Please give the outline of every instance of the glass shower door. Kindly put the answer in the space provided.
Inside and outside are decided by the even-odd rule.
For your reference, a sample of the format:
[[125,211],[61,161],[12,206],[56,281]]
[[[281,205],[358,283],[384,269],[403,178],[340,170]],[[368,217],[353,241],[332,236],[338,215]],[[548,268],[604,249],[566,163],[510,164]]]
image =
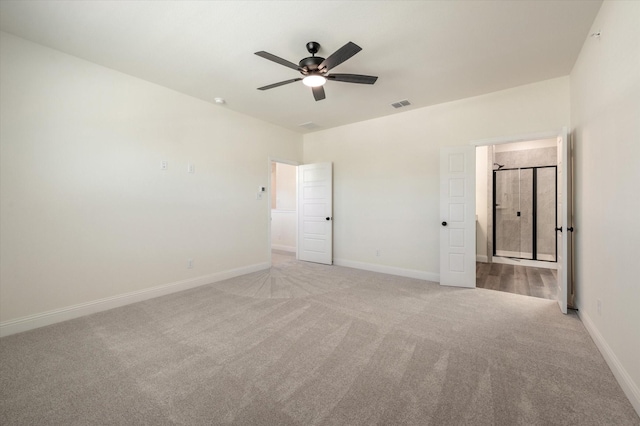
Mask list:
[[556,167],[537,168],[536,173],[536,255],[538,260],[549,261],[556,262],[556,200],[557,196],[556,179]]
[[494,254],[498,256],[528,259],[533,259],[533,169],[507,169],[494,171],[494,230],[495,234],[494,245]]

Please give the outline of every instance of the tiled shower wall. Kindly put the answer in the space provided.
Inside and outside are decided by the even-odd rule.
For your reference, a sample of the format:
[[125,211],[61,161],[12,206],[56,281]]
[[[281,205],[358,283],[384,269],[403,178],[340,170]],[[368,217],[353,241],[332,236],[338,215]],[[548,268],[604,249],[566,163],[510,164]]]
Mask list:
[[[495,244],[497,254],[519,257],[531,258],[533,242],[533,213],[532,209],[533,197],[533,172],[531,168],[522,170],[507,170],[498,172],[496,176],[496,239]],[[555,169],[538,169],[537,208],[537,224],[538,228],[537,237],[538,259],[543,260],[555,260],[555,226],[556,222],[555,201],[556,197],[555,176]],[[496,152],[494,159],[506,169],[526,167],[552,166],[557,164],[557,152],[555,147],[548,147],[527,150]]]

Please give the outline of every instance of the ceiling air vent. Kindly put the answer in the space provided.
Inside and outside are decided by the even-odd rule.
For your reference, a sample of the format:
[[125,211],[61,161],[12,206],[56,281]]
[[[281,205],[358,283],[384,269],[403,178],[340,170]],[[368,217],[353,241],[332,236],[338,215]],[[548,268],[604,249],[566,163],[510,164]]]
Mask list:
[[317,124],[312,122],[308,122],[300,124],[299,123],[299,127],[302,127],[309,130],[313,130],[318,128],[321,127]]
[[403,107],[411,105],[411,103],[407,100],[405,99],[391,104],[391,106],[392,106],[397,109]]

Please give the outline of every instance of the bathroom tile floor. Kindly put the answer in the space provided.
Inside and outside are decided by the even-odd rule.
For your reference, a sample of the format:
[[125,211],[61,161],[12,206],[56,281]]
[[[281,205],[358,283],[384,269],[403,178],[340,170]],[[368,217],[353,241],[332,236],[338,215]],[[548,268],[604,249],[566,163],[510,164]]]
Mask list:
[[480,288],[490,289],[535,297],[557,300],[557,271],[553,269],[540,268],[523,266],[494,263],[486,263],[476,262],[476,286]]

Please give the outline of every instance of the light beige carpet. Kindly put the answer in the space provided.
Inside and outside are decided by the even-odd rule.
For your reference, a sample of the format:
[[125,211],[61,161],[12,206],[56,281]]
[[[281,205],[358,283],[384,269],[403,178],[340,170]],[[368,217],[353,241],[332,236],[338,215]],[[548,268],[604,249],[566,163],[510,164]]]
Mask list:
[[297,262],[289,255],[274,254],[274,268],[264,271],[0,339],[0,425],[178,424],[299,425],[465,425],[640,425],[639,419],[576,315],[560,315],[556,302],[494,291],[444,288],[434,283],[339,267]]

